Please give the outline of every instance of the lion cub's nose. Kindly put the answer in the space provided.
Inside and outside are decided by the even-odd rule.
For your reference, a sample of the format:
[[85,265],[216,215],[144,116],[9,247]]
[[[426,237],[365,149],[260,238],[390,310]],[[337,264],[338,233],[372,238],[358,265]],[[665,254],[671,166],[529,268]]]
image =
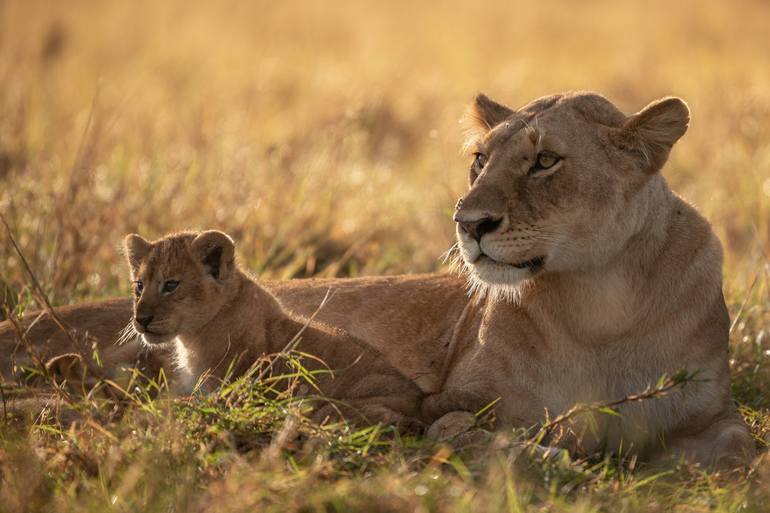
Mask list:
[[148,329],[148,327],[151,323],[154,317],[152,315],[148,315],[150,316],[136,317],[136,321],[146,329]]
[[475,239],[478,243],[483,235],[495,231],[500,225],[503,217],[484,217],[474,221],[465,221],[456,216],[455,220],[457,221],[462,230],[469,234],[474,239]]

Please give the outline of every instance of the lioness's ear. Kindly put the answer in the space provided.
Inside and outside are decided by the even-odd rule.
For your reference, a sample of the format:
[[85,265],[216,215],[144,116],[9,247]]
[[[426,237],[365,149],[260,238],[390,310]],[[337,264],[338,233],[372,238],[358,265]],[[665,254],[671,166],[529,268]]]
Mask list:
[[133,274],[137,271],[143,260],[151,250],[152,244],[137,234],[128,234],[124,240],[124,244],[125,252],[129,266]]
[[690,118],[689,108],[683,100],[673,97],[668,97],[653,102],[636,114],[629,117],[623,125],[614,132],[613,139],[620,149],[630,152],[639,162],[642,168],[651,174],[659,171],[665,163],[672,147],[686,132]]
[[478,141],[482,138],[494,127],[514,114],[513,110],[492,100],[486,95],[479,93],[468,107],[464,116],[461,121],[465,134],[465,140],[463,151],[467,152],[471,151]]
[[222,232],[214,230],[201,232],[191,243],[191,250],[203,265],[208,273],[218,280],[227,278],[234,269],[234,242],[228,235]]
[[466,121],[474,124],[478,127],[488,131],[500,123],[514,114],[513,110],[492,100],[484,94],[480,93],[475,98],[468,108],[466,117]]

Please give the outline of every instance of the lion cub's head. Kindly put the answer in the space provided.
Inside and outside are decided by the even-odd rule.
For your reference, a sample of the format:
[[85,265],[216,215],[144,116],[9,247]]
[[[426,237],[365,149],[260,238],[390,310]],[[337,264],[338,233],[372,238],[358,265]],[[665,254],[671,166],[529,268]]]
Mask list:
[[513,295],[521,282],[540,273],[600,269],[622,250],[627,241],[642,228],[650,211],[668,190],[658,172],[665,162],[674,143],[685,133],[689,120],[689,110],[681,99],[667,98],[654,102],[635,115],[627,117],[605,98],[594,93],[568,93],[541,98],[515,111],[481,95],[477,96],[469,111],[469,136],[467,147],[473,155],[470,170],[470,190],[457,204],[455,215],[458,244],[464,267],[476,289],[504,296]]
[[172,341],[178,334],[195,332],[209,322],[220,310],[232,295],[235,274],[234,243],[225,233],[217,231],[206,231],[201,233],[186,232],[175,234],[150,242],[135,234],[128,235],[124,242],[127,259],[130,267],[134,294],[134,311],[133,326],[147,344],[161,344]]

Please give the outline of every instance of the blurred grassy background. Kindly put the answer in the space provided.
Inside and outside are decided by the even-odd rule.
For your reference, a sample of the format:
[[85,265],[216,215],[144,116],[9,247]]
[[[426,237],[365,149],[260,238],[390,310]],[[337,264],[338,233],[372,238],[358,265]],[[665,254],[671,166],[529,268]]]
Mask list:
[[[678,3],[674,2],[538,2],[407,2],[314,1],[126,2],[7,0],[0,3],[0,202],[34,268],[57,303],[121,293],[127,289],[123,264],[116,250],[124,234],[134,230],[151,237],[182,228],[221,228],[235,235],[250,268],[275,277],[417,272],[436,269],[452,238],[451,208],[466,186],[466,161],[458,154],[462,135],[457,123],[467,103],[478,90],[517,107],[541,95],[573,88],[601,91],[629,114],[661,95],[679,95],[688,101],[694,114],[691,129],[677,147],[665,172],[673,186],[711,219],[727,248],[728,286],[747,287],[770,245],[770,3],[758,1]],[[24,281],[6,243],[0,245],[2,280],[15,292]]]

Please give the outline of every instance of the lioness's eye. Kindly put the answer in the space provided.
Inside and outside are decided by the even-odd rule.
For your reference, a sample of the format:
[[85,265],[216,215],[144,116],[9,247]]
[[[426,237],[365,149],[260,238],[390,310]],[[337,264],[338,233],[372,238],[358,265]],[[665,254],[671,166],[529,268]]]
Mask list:
[[136,296],[141,296],[143,289],[143,283],[140,281],[138,281],[134,283],[134,291]]
[[546,170],[554,167],[558,163],[560,162],[561,158],[560,156],[552,152],[547,151],[543,151],[538,154],[535,164],[532,167],[529,172],[529,174],[533,174],[543,170]]
[[480,169],[483,168],[487,161],[487,156],[482,153],[478,152],[477,152],[473,154],[475,155],[474,165]]
[[542,169],[547,169],[553,166],[560,160],[559,156],[550,152],[540,152],[537,157],[537,165]]
[[175,280],[169,280],[164,283],[162,292],[167,294],[174,292],[177,288],[179,284],[179,282]]

